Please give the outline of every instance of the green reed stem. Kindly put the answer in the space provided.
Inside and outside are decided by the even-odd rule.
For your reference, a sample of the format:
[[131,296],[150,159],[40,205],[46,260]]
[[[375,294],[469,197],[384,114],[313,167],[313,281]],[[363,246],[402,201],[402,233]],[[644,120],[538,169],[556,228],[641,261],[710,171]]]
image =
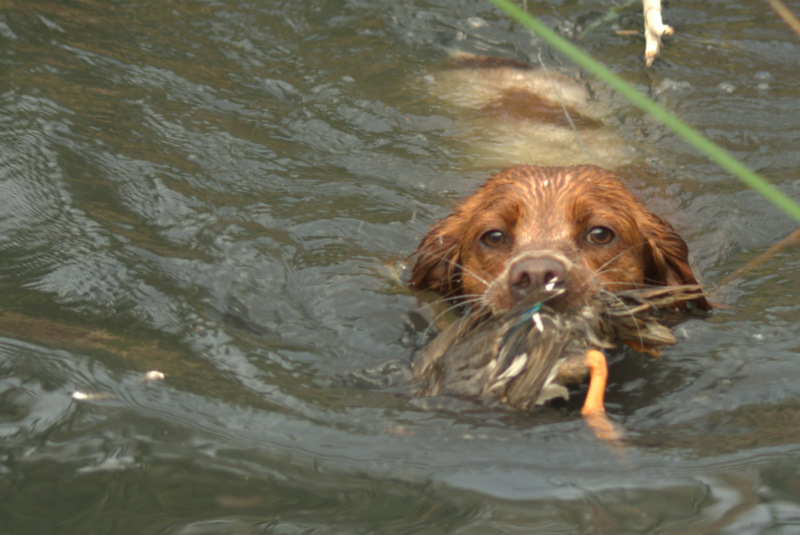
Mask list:
[[694,129],[651,100],[642,93],[616,75],[603,65],[520,8],[509,0],[489,0],[496,6],[501,9],[518,22],[533,31],[554,48],[565,55],[580,66],[596,76],[635,105],[675,132],[698,150],[706,155],[724,169],[730,172],[744,183],[755,190],[791,217],[800,222],[800,206],[772,185]]

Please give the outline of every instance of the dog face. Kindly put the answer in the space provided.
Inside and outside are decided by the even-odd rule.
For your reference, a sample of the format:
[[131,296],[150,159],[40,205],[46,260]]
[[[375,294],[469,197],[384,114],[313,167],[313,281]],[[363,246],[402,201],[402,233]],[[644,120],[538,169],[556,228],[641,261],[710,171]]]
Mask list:
[[[599,292],[623,290],[644,285],[698,284],[688,261],[688,248],[670,224],[646,209],[616,176],[598,167],[585,165],[566,167],[519,166],[497,173],[477,192],[466,200],[450,215],[434,226],[423,239],[417,251],[410,282],[412,288],[432,291],[460,302],[475,311],[494,314],[506,312],[531,291],[548,284],[563,288],[564,292],[553,304],[554,308],[566,311],[581,306]],[[694,300],[695,307],[705,310],[710,308],[705,297]]]

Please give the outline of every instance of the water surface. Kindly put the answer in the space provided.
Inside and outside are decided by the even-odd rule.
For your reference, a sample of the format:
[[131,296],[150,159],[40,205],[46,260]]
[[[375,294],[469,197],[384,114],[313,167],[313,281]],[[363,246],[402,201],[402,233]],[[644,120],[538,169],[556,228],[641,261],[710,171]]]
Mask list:
[[[105,2],[4,2],[0,8],[0,397],[0,533],[796,533],[800,528],[800,362],[800,249],[790,248],[733,281],[725,277],[795,229],[794,222],[619,98],[612,99],[619,130],[658,176],[635,179],[630,186],[684,235],[714,299],[731,307],[681,324],[678,344],[657,361],[626,352],[615,355],[608,395],[608,413],[627,433],[624,455],[595,439],[577,413],[580,401],[528,415],[432,406],[408,396],[409,361],[423,340],[420,303],[395,276],[427,228],[494,170],[475,164],[469,149],[482,133],[465,127],[450,107],[430,95],[430,79],[452,46],[570,69],[567,64],[485,2],[249,2],[243,1]],[[527,2],[529,9],[791,195],[800,200],[800,107],[797,95],[799,41],[761,1],[671,4],[664,17],[678,29],[653,69],[643,69],[641,40],[615,32],[640,26],[636,5],[595,26],[608,12],[608,2]],[[151,368],[167,375],[163,382],[141,381]],[[97,396],[91,401],[75,401],[75,391]]]

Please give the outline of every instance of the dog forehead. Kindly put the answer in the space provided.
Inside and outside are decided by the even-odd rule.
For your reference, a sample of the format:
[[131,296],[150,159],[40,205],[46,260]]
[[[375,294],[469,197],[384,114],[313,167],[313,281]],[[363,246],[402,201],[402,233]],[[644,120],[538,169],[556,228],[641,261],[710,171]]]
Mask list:
[[542,223],[551,222],[561,222],[569,211],[577,196],[575,194],[579,184],[572,174],[560,172],[544,174],[540,173],[534,174],[518,182],[520,196],[524,198],[523,202],[532,219],[539,219]]
[[578,184],[588,179],[588,177],[582,177],[577,173],[578,167],[553,167],[520,166],[503,171],[494,176],[486,185],[492,184],[505,190],[504,186],[509,188],[511,193],[515,193],[528,203],[539,204],[550,201],[574,188]]
[[574,199],[570,192],[572,180],[570,175],[559,174],[551,176],[536,176],[520,184],[524,199],[515,227],[515,241],[521,246],[536,244],[555,244],[568,242],[573,239],[575,234]]
[[[564,244],[572,242],[590,221],[600,222],[610,218],[609,214],[616,211],[613,207],[630,195],[613,175],[594,166],[544,167],[523,166],[511,170],[506,177],[508,188],[507,193],[518,198],[520,207],[515,228],[518,243],[537,244],[543,243]],[[621,218],[625,219],[628,214],[623,214]]]
[[563,168],[535,168],[541,172],[533,173],[518,182],[526,191],[529,204],[543,213],[564,216],[568,219],[577,220],[597,211],[604,211],[615,207],[619,208],[621,204],[638,206],[638,202],[614,175],[593,166],[575,166]]
[[[529,233],[539,237],[550,235],[554,240],[574,235],[576,229],[590,220],[608,219],[611,212],[617,212],[621,204],[626,206],[637,205],[636,201],[613,174],[591,165],[565,167],[518,166],[497,173],[472,197],[462,206],[463,210],[479,220],[504,221],[522,235]],[[629,214],[622,214],[623,219]]]

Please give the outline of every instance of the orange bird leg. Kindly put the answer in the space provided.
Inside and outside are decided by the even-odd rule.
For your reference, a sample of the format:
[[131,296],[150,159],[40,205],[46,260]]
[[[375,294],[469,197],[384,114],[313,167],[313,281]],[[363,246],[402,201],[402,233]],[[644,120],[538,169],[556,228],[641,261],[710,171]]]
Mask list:
[[593,414],[605,412],[604,405],[604,395],[607,382],[608,372],[607,364],[604,354],[597,350],[588,350],[585,356],[590,375],[589,380],[589,386],[585,401],[582,410],[582,416],[587,417]]
[[619,432],[615,429],[613,424],[606,416],[604,405],[604,395],[607,382],[608,370],[605,355],[599,350],[588,350],[585,356],[590,375],[589,380],[589,386],[584,404],[581,412],[597,438],[607,441],[617,441],[621,438]]

